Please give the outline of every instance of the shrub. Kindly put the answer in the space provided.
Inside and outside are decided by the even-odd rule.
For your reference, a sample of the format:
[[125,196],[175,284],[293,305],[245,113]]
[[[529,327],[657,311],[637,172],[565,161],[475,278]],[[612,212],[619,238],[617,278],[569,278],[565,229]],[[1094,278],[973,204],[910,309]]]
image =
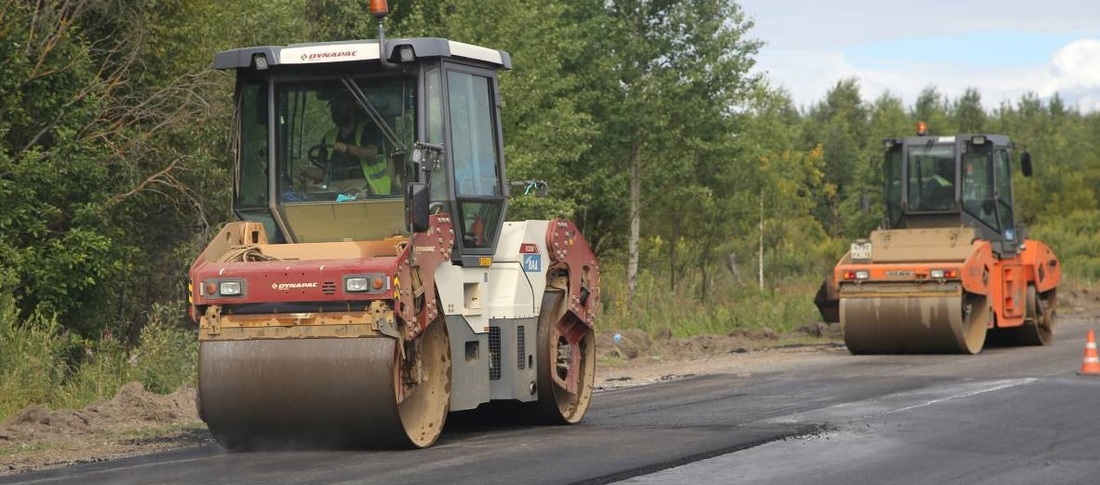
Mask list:
[[37,313],[22,322],[11,294],[0,293],[0,420],[12,413],[30,404],[50,402],[67,373],[64,358],[66,351],[65,338],[57,332],[59,328],[56,318],[49,318]]
[[138,346],[131,359],[134,364],[135,377],[142,382],[147,390],[159,393],[170,393],[182,385],[193,383],[197,376],[198,342],[196,333],[181,327],[182,309],[176,305],[154,305],[148,315],[149,319],[141,333]]
[[0,294],[0,421],[29,405],[44,405],[50,408],[79,408],[99,399],[112,397],[123,384],[135,380],[141,381],[147,390],[159,393],[169,393],[184,385],[193,384],[195,380],[198,344],[195,332],[180,325],[182,313],[177,305],[154,304],[148,314],[136,347],[130,348],[108,333],[96,341],[86,340],[70,332],[62,332],[56,318],[36,313],[22,320],[10,294]]

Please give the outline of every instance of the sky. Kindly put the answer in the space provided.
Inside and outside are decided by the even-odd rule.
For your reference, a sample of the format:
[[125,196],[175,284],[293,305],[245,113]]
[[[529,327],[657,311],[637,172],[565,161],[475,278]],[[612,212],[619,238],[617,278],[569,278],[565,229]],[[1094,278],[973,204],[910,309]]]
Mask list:
[[959,99],[968,87],[977,88],[987,109],[1018,101],[1023,94],[1033,93],[1046,100],[1057,92],[1066,103],[1085,112],[1100,111],[1100,0],[915,0],[909,3],[896,0],[740,0],[741,9],[754,24],[748,35],[765,43],[757,55],[757,69],[765,74],[773,86],[785,88],[798,107],[805,109],[820,101],[839,80],[857,78],[864,100],[872,101],[885,92],[901,98],[906,107],[911,107],[922,89],[933,86],[951,100]]

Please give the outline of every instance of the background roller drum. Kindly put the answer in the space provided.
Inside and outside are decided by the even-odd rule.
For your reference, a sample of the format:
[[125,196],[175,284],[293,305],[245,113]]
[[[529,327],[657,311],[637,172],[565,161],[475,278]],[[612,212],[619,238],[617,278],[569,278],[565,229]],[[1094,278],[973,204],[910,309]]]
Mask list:
[[991,315],[985,296],[968,294],[963,297],[956,296],[854,297],[840,299],[840,317],[844,332],[845,343],[851,353],[857,354],[918,353],[959,353],[974,354],[979,352],[984,344]]

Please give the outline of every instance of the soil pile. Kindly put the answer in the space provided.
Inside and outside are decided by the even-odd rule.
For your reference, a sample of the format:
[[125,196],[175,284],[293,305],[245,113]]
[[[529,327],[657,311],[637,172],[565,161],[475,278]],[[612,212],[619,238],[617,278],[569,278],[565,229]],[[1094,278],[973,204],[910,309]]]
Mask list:
[[194,389],[187,387],[168,395],[161,395],[146,391],[140,382],[131,382],[121,387],[113,399],[96,402],[80,410],[65,409],[50,411],[41,406],[27,407],[0,424],[0,462],[5,464],[0,470],[0,475],[30,470],[99,460],[182,447],[211,441],[197,414]]

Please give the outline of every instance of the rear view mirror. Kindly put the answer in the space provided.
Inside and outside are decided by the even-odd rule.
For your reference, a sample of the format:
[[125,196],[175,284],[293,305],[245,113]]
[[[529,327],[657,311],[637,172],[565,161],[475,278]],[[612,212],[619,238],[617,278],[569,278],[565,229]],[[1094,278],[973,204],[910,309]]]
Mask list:
[[411,182],[406,187],[406,223],[410,233],[418,233],[427,232],[429,225],[429,192],[427,184],[419,182]]
[[1022,172],[1025,177],[1031,177],[1033,173],[1033,167],[1031,157],[1029,152],[1025,151],[1021,155],[1021,168]]

